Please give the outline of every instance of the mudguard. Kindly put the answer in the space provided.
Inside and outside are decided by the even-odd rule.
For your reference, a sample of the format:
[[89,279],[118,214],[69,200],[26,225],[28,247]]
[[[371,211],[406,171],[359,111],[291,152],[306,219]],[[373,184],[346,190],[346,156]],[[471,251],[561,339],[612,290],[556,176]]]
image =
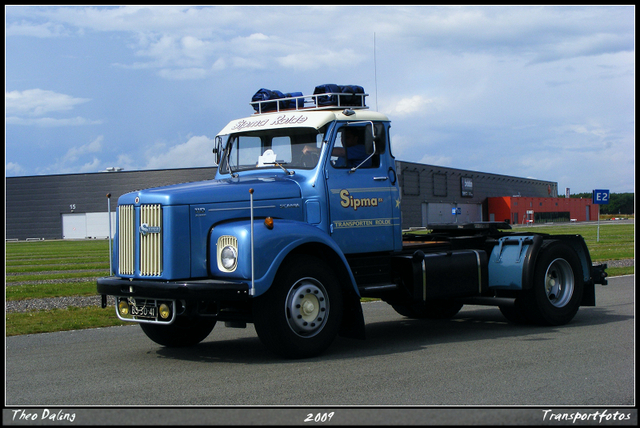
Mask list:
[[[256,297],[266,292],[272,283],[279,268],[285,258],[294,251],[304,246],[314,246],[322,248],[323,254],[327,251],[331,251],[342,264],[339,268],[343,272],[356,296],[360,296],[353,274],[343,253],[336,243],[325,233],[317,227],[298,221],[279,219],[274,219],[272,228],[268,228],[264,223],[264,219],[254,219],[254,243],[253,290],[252,295]],[[208,269],[211,277],[222,279],[235,279],[247,281],[251,281],[252,277],[251,256],[251,225],[249,219],[219,223],[211,229],[208,252]],[[238,239],[238,260],[237,267],[234,272],[223,272],[218,268],[216,256],[218,239],[222,236],[232,236]]]
[[490,255],[488,264],[489,278],[489,287],[494,289],[517,290],[527,289],[531,287],[530,280],[532,276],[535,265],[535,261],[539,248],[542,243],[542,237],[534,235],[529,236],[507,236],[503,237],[498,240],[498,245],[494,246]]

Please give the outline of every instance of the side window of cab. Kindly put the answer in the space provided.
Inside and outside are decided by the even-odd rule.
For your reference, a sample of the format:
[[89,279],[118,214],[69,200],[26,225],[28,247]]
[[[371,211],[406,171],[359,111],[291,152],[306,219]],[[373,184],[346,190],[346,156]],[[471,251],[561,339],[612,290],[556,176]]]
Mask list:
[[331,164],[336,168],[378,168],[380,164],[379,152],[384,151],[384,142],[377,143],[375,151],[371,131],[371,126],[342,126],[337,133],[335,143],[331,155]]

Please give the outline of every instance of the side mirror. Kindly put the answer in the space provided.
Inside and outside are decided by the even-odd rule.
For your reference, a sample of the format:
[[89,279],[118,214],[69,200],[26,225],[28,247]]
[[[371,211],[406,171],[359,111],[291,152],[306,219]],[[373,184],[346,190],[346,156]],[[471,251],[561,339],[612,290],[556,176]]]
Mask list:
[[215,143],[213,148],[212,151],[214,155],[214,166],[218,166],[220,162],[222,154],[222,139],[220,136],[216,136],[215,139]]

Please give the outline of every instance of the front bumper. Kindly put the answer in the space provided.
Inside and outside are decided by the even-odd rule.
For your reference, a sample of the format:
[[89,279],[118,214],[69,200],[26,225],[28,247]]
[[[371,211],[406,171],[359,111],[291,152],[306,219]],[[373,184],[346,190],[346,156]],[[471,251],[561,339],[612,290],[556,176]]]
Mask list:
[[192,280],[179,280],[171,281],[153,280],[131,279],[113,276],[97,278],[97,293],[102,295],[102,308],[106,307],[106,296],[134,297],[173,300],[247,300],[249,296],[249,284],[242,282],[227,281],[210,279]]

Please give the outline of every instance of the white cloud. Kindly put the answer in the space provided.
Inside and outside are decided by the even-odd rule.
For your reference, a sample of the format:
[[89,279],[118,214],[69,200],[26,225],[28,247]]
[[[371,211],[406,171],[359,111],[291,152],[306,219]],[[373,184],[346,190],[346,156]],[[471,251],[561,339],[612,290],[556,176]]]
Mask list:
[[225,59],[223,58],[218,58],[213,64],[210,68],[214,71],[221,71],[227,68],[227,64]]
[[397,116],[405,116],[417,113],[423,113],[427,112],[427,107],[434,104],[435,102],[434,98],[429,98],[419,95],[414,95],[414,96],[401,99],[395,103],[391,103],[385,107],[385,112],[390,116],[396,115]]
[[[126,6],[113,8],[42,8],[25,15],[32,19],[36,16],[50,20],[46,28],[56,26],[59,32],[64,31],[71,32],[70,28],[87,29],[99,32],[112,31],[129,33],[133,43],[129,43],[136,56],[149,60],[129,64],[118,62],[113,64],[123,68],[142,69],[146,67],[163,69],[159,76],[169,79],[191,79],[204,77],[202,71],[195,75],[193,70],[214,64],[212,70],[218,70],[224,65],[231,65],[238,68],[259,69],[269,68],[276,64],[297,70],[352,66],[369,57],[368,53],[364,54],[357,48],[331,49],[327,46],[341,46],[345,40],[352,42],[352,32],[344,30],[327,35],[326,28],[318,22],[318,14],[332,16],[335,12],[334,8],[316,8],[306,7],[296,8],[295,13],[300,19],[280,26],[281,19],[288,19],[292,13],[288,8],[274,7],[255,8],[218,6],[214,7],[184,7],[178,6],[148,7]],[[374,22],[381,10],[358,8],[361,22]],[[290,34],[295,28],[304,31],[304,37],[291,38]],[[183,73],[178,72],[180,68],[188,69]],[[339,21],[348,20],[342,16]]]
[[65,94],[57,93],[53,91],[38,89],[30,89],[23,91],[13,91],[5,93],[6,109],[6,113],[14,115],[21,114],[31,116],[40,116],[47,113],[71,110],[77,105],[90,101],[90,99],[73,97]]
[[202,79],[207,77],[208,73],[207,69],[199,68],[181,68],[176,69],[163,69],[158,72],[158,75],[164,78],[172,80],[189,80]]
[[393,135],[391,143],[393,155],[399,160],[410,162],[423,163],[431,165],[448,166],[453,166],[453,158],[436,152],[442,152],[442,147],[431,144],[423,138],[416,138],[410,135]]
[[80,98],[48,90],[36,89],[28,89],[30,90],[5,92],[5,99],[6,113],[5,122],[9,125],[17,125],[47,127],[80,126],[83,125],[95,125],[103,122],[99,120],[90,120],[79,116],[62,118],[46,117],[42,117],[47,114],[68,112],[78,105],[92,101],[87,98]]
[[74,146],[68,149],[65,154],[59,157],[55,158],[55,161],[42,168],[38,168],[40,174],[57,173],[98,172],[101,168],[102,161],[94,155],[102,153],[104,137],[101,135],[89,143],[78,146]]
[[[175,134],[201,135],[215,132],[229,120],[246,112],[239,101],[261,87],[310,92],[316,84],[329,83],[362,85],[370,95],[366,104],[387,114],[392,121],[393,150],[399,159],[512,175],[529,175],[551,180],[560,172],[576,182],[588,182],[603,169],[597,161],[614,158],[606,149],[621,152],[625,161],[633,161],[634,131],[635,24],[632,6],[542,7],[325,6],[311,7],[267,6],[7,7],[6,12],[7,77],[6,88],[7,160],[22,164],[28,174],[60,155],[52,142],[91,141],[96,131],[72,126],[103,123],[90,117],[102,118],[110,125],[102,131],[113,154],[125,153],[114,166],[136,169],[148,162],[151,168],[211,164],[211,144],[193,145],[195,155],[179,151],[189,142],[166,148],[155,148],[152,155],[139,154],[130,140],[167,141]],[[77,89],[64,89],[69,95],[43,91],[31,105],[23,88],[41,88],[44,82],[53,82],[49,88],[91,88],[91,104]],[[537,163],[540,158],[551,157],[572,160],[590,153],[575,170],[551,161]],[[51,152],[27,162],[23,150],[43,144],[45,139]],[[623,175],[632,189],[634,173],[608,164],[609,181]],[[94,163],[90,152],[77,159],[77,165]],[[52,129],[32,129],[15,125],[48,126]],[[374,69],[373,34],[375,33],[377,62]]]
[[607,138],[608,130],[598,125],[590,124],[569,124],[561,127],[557,127],[556,130],[559,133],[570,133],[581,134],[587,136],[591,136],[601,138]]
[[231,63],[233,67],[240,69],[245,69],[243,70],[252,69],[259,70],[267,68],[267,64],[266,64],[258,59],[241,57],[242,56],[231,57]]
[[[185,143],[174,146],[164,153],[153,156],[151,156],[144,169],[153,169],[176,168],[213,166],[213,160],[212,149],[214,145],[214,141],[206,136],[193,136]],[[157,150],[162,146],[157,146]],[[207,157],[207,153],[212,155]]]
[[97,158],[94,157],[93,160],[82,165],[79,169],[80,172],[95,172],[101,170],[101,161]]
[[128,169],[134,164],[134,160],[132,156],[128,154],[122,154],[118,156],[115,166],[118,167]]
[[247,39],[252,40],[268,40],[269,38],[269,37],[261,33],[253,33],[255,34],[251,34]]
[[423,163],[426,164],[440,166],[453,166],[452,158],[448,156],[436,155],[425,155],[419,160],[411,160],[411,162]]
[[[180,54],[188,58],[187,51],[197,49],[197,55],[210,55],[210,42],[218,49],[231,49],[228,54],[240,47],[251,49],[269,47],[269,54],[278,48],[292,54],[317,51],[318,46],[339,46],[350,42],[355,53],[365,47],[370,48],[371,39],[362,35],[376,32],[381,43],[393,43],[397,50],[429,48],[449,52],[523,52],[539,61],[567,57],[633,50],[633,25],[610,26],[610,21],[634,12],[632,8],[570,7],[468,7],[399,6],[335,7],[273,7],[221,6],[199,7],[171,6],[126,6],[122,7],[67,7],[11,8],[7,28],[7,36],[22,34],[42,37],[82,30],[132,33],[138,40],[138,48],[157,58],[175,58],[176,49],[184,49]],[[299,35],[294,41],[290,34]]]
[[24,118],[13,116],[6,118],[6,123],[13,125],[33,125],[41,127],[55,127],[70,126],[93,125],[101,124],[103,122],[99,120],[91,120],[81,117],[57,119],[49,117],[37,118]]
[[22,175],[25,171],[25,169],[17,163],[13,162],[7,162],[5,165],[5,172],[7,176]]
[[300,49],[296,52],[278,58],[277,61],[282,67],[291,68],[295,70],[303,70],[327,68],[332,69],[336,68],[353,67],[362,62],[367,56],[358,53],[351,49],[344,49],[338,50],[324,49],[320,50],[312,47],[305,47],[304,49]]
[[96,138],[96,139],[89,143],[78,147],[73,147],[69,149],[62,159],[64,163],[68,163],[77,161],[80,157],[86,154],[93,153],[99,153],[102,149],[102,143],[104,139],[103,135]]
[[28,36],[42,38],[57,37],[70,34],[69,33],[62,24],[57,24],[52,22],[48,22],[41,24],[35,24],[24,21],[17,23],[12,23],[6,27],[6,36]]

